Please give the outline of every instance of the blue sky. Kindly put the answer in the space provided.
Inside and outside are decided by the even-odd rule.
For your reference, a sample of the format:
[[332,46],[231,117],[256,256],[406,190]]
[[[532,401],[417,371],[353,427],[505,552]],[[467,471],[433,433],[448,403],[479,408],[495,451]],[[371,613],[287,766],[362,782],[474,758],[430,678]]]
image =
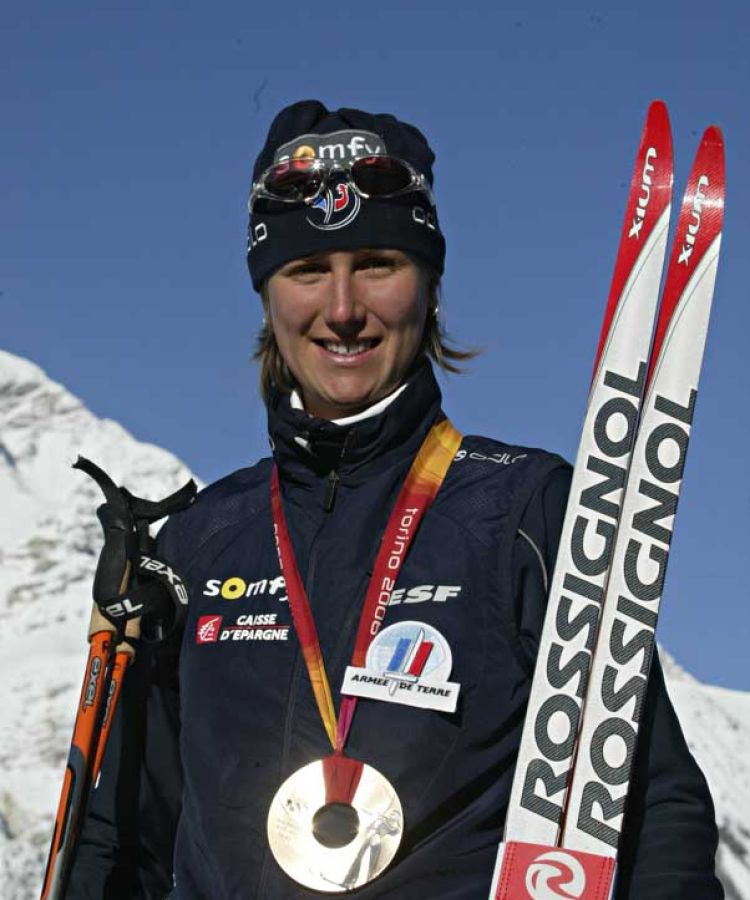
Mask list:
[[750,6],[746,2],[510,3],[383,0],[376,3],[5,3],[0,34],[2,137],[0,144],[0,346],[35,361],[82,398],[96,414],[117,419],[138,437],[170,448],[209,481],[265,453],[265,417],[249,356],[261,316],[244,264],[246,201],[252,162],[277,109],[303,97],[395,114],[420,126],[437,152],[436,194],[448,251],[443,308],[450,331],[459,342],[485,348],[468,375],[444,380],[445,407],[461,429],[574,455],[641,122],[650,99],[661,96],[670,108],[675,143],[677,200],[701,134],[712,121],[723,127],[728,150],[728,205],[714,310],[658,636],[683,665],[704,681],[750,690],[746,648],[750,627],[750,597],[744,565],[750,544],[747,391],[750,384],[747,218],[741,202],[750,202],[750,120],[748,116]]

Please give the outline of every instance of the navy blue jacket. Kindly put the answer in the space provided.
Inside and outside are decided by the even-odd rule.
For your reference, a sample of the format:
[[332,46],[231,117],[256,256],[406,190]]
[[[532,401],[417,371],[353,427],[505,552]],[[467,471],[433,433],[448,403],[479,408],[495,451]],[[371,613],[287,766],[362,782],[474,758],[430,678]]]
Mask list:
[[[140,648],[89,814],[69,896],[73,898],[145,898],[153,900],[298,900],[321,896],[297,885],[280,870],[267,847],[266,815],[274,793],[292,771],[331,752],[297,643],[274,543],[269,490],[271,460],[264,460],[205,489],[194,506],[171,519],[160,536],[160,550],[187,581],[191,599],[182,639]],[[355,892],[362,899],[486,900],[502,829],[570,477],[569,467],[557,455],[467,436],[433,505],[426,515],[402,569],[384,625],[412,619],[439,629],[454,655],[451,680],[462,685],[455,714],[371,700],[360,701],[346,750],[383,773],[398,790],[404,811],[405,835],[396,859],[380,878]],[[310,598],[332,687],[336,693],[350,659],[361,604],[386,520],[417,449],[440,413],[440,395],[430,367],[424,364],[401,395],[381,414],[344,427],[292,410],[288,397],[278,397],[269,408],[270,435],[281,474],[282,496],[299,568]],[[723,896],[712,870],[717,834],[707,786],[685,743],[655,659],[620,856],[618,900],[712,900]]]

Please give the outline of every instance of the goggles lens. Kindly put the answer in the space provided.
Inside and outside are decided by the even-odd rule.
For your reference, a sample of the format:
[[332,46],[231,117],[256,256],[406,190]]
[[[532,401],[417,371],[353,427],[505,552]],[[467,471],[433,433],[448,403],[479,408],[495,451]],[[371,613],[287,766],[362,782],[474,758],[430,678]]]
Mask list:
[[286,161],[268,169],[251,197],[251,204],[256,197],[264,196],[284,202],[309,203],[320,195],[330,177],[337,173],[343,173],[363,196],[378,198],[387,197],[411,190],[429,190],[418,173],[402,160],[384,155],[375,155],[359,158],[342,165],[332,164],[326,160],[307,158]]
[[351,172],[355,185],[364,193],[373,197],[385,197],[403,191],[413,184],[415,180],[412,173],[402,161],[386,156],[370,156],[357,159],[352,163]]
[[306,158],[281,163],[271,168],[265,175],[262,182],[264,189],[273,197],[286,202],[304,202],[314,198],[320,189],[325,177],[325,171],[315,167],[315,160]]

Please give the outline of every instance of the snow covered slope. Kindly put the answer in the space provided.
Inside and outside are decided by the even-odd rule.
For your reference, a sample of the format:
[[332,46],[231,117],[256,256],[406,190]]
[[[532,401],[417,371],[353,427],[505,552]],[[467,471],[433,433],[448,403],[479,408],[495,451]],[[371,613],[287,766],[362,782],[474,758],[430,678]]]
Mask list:
[[717,863],[727,900],[750,900],[750,693],[703,685],[679,667],[662,648],[661,655],[670,696],[677,711],[691,751],[702,767],[710,786],[715,804],[720,835],[720,844]]
[[99,463],[119,483],[130,485],[137,494],[155,499],[166,496],[192,476],[176,457],[157,447],[138,442],[113,421],[96,419],[79,401],[32,363],[0,350],[0,711],[0,897],[4,900],[38,897],[87,650],[85,638],[90,607],[92,577],[101,544],[101,530],[94,513],[103,498],[94,481],[70,467],[80,453]]
[[[102,536],[94,513],[102,498],[92,480],[69,467],[79,453],[89,457],[138,494],[158,499],[183,484],[192,474],[173,455],[157,447],[140,443],[113,421],[96,419],[77,399],[30,362],[0,351],[0,711],[0,899],[27,900],[38,898],[86,654],[85,636],[90,606],[90,589]],[[665,653],[663,658],[670,691],[694,753],[705,770],[714,795],[722,838],[718,862],[729,900],[750,900],[750,695],[702,685],[680,669]]]

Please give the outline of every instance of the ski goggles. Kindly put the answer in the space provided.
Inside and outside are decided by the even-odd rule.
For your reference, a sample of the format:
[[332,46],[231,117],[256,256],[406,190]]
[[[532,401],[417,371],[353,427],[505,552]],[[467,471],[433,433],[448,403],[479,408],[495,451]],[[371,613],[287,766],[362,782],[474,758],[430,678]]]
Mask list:
[[284,203],[301,204],[311,204],[324,194],[332,178],[344,178],[357,195],[365,199],[394,197],[403,194],[417,191],[425,194],[431,206],[435,206],[434,196],[426,178],[406,161],[387,155],[370,155],[347,161],[336,161],[311,157],[287,160],[269,167],[253,185],[247,207],[251,213],[256,200],[263,198]]

